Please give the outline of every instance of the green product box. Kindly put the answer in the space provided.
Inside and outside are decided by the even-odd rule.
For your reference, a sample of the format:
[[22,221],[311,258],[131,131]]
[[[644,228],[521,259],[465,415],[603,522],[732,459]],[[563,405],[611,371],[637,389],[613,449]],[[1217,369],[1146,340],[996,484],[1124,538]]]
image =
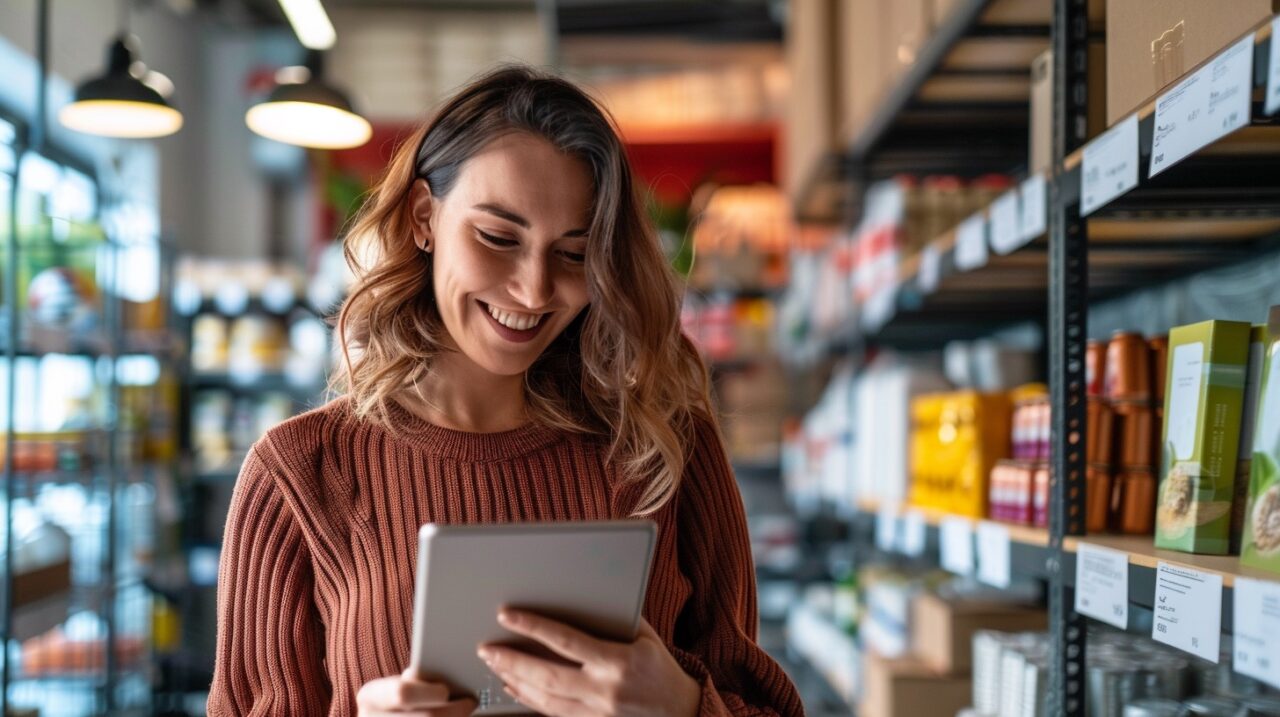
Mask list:
[[1205,554],[1228,554],[1230,523],[1251,328],[1249,323],[1213,320],[1174,328],[1169,335],[1162,445],[1164,449],[1156,514],[1155,547]]
[[1272,306],[1269,313],[1267,342],[1252,445],[1252,458],[1249,476],[1248,501],[1244,517],[1242,536],[1241,563],[1253,567],[1280,572],[1280,467],[1280,374],[1280,310],[1280,306]]
[[1251,459],[1268,331],[1266,325],[1253,325],[1250,333],[1246,379],[1244,388],[1237,458],[1237,466],[1233,492],[1229,538],[1230,554],[1240,555],[1250,479]]

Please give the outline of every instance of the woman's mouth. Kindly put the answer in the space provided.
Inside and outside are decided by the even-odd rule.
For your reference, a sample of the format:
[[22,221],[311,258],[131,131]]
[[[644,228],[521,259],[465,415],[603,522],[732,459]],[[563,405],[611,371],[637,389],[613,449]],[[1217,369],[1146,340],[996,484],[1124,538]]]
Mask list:
[[494,307],[482,301],[476,300],[500,337],[516,343],[522,343],[533,339],[539,332],[548,313],[535,314],[510,311]]

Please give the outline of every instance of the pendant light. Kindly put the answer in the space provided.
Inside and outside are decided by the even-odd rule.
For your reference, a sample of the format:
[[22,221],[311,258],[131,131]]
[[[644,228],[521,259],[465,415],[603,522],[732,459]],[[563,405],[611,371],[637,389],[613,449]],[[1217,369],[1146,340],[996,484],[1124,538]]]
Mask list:
[[[136,60],[136,39],[127,33],[128,0],[121,2],[121,32],[108,48],[107,68],[104,74],[81,83],[76,89],[73,102],[63,107],[59,113],[59,121],[70,129],[89,134],[120,138],[152,138],[166,136],[176,132],[183,126],[183,117],[154,86],[148,83],[148,73],[144,65]],[[163,83],[172,88],[165,77]]]
[[267,138],[288,144],[321,149],[340,149],[361,146],[373,135],[370,123],[356,112],[345,94],[323,80],[323,60],[320,50],[309,50],[305,68],[286,68],[277,74],[277,85],[266,100],[250,108],[244,119],[252,131]]

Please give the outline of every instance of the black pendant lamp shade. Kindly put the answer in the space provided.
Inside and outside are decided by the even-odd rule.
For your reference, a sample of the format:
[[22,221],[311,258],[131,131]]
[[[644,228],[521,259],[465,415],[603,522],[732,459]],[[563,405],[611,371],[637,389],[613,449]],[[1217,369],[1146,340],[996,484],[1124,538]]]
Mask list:
[[108,65],[106,74],[86,81],[77,87],[73,102],[60,111],[59,118],[62,124],[73,130],[95,135],[124,138],[149,138],[165,136],[178,131],[183,123],[182,115],[158,92],[131,73],[134,60],[130,37],[122,35],[111,44],[108,54]]
[[300,82],[279,82],[265,101],[250,108],[246,115],[246,122],[252,131],[267,138],[293,145],[324,149],[339,149],[361,146],[370,139],[372,132],[371,125],[354,110],[346,94],[324,81],[322,70],[322,58],[319,51],[310,51],[308,55],[304,80]]

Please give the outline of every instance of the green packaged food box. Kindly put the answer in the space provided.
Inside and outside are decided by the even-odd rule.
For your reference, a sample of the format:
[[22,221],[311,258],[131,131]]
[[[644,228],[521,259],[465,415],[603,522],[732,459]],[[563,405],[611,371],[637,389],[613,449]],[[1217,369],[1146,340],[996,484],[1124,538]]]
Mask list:
[[1280,467],[1280,374],[1280,313],[1280,306],[1272,306],[1269,314],[1267,343],[1253,439],[1247,504],[1242,535],[1241,563],[1249,566],[1280,572]]
[[1227,554],[1229,549],[1230,521],[1251,327],[1250,323],[1213,320],[1174,328],[1169,335],[1162,445],[1164,449],[1156,511],[1155,546],[1160,548],[1207,554]]
[[1243,526],[1248,499],[1252,450],[1256,425],[1256,420],[1268,331],[1266,325],[1253,325],[1250,333],[1246,379],[1244,388],[1237,458],[1237,465],[1233,491],[1229,538],[1230,554],[1239,554],[1242,547]]

